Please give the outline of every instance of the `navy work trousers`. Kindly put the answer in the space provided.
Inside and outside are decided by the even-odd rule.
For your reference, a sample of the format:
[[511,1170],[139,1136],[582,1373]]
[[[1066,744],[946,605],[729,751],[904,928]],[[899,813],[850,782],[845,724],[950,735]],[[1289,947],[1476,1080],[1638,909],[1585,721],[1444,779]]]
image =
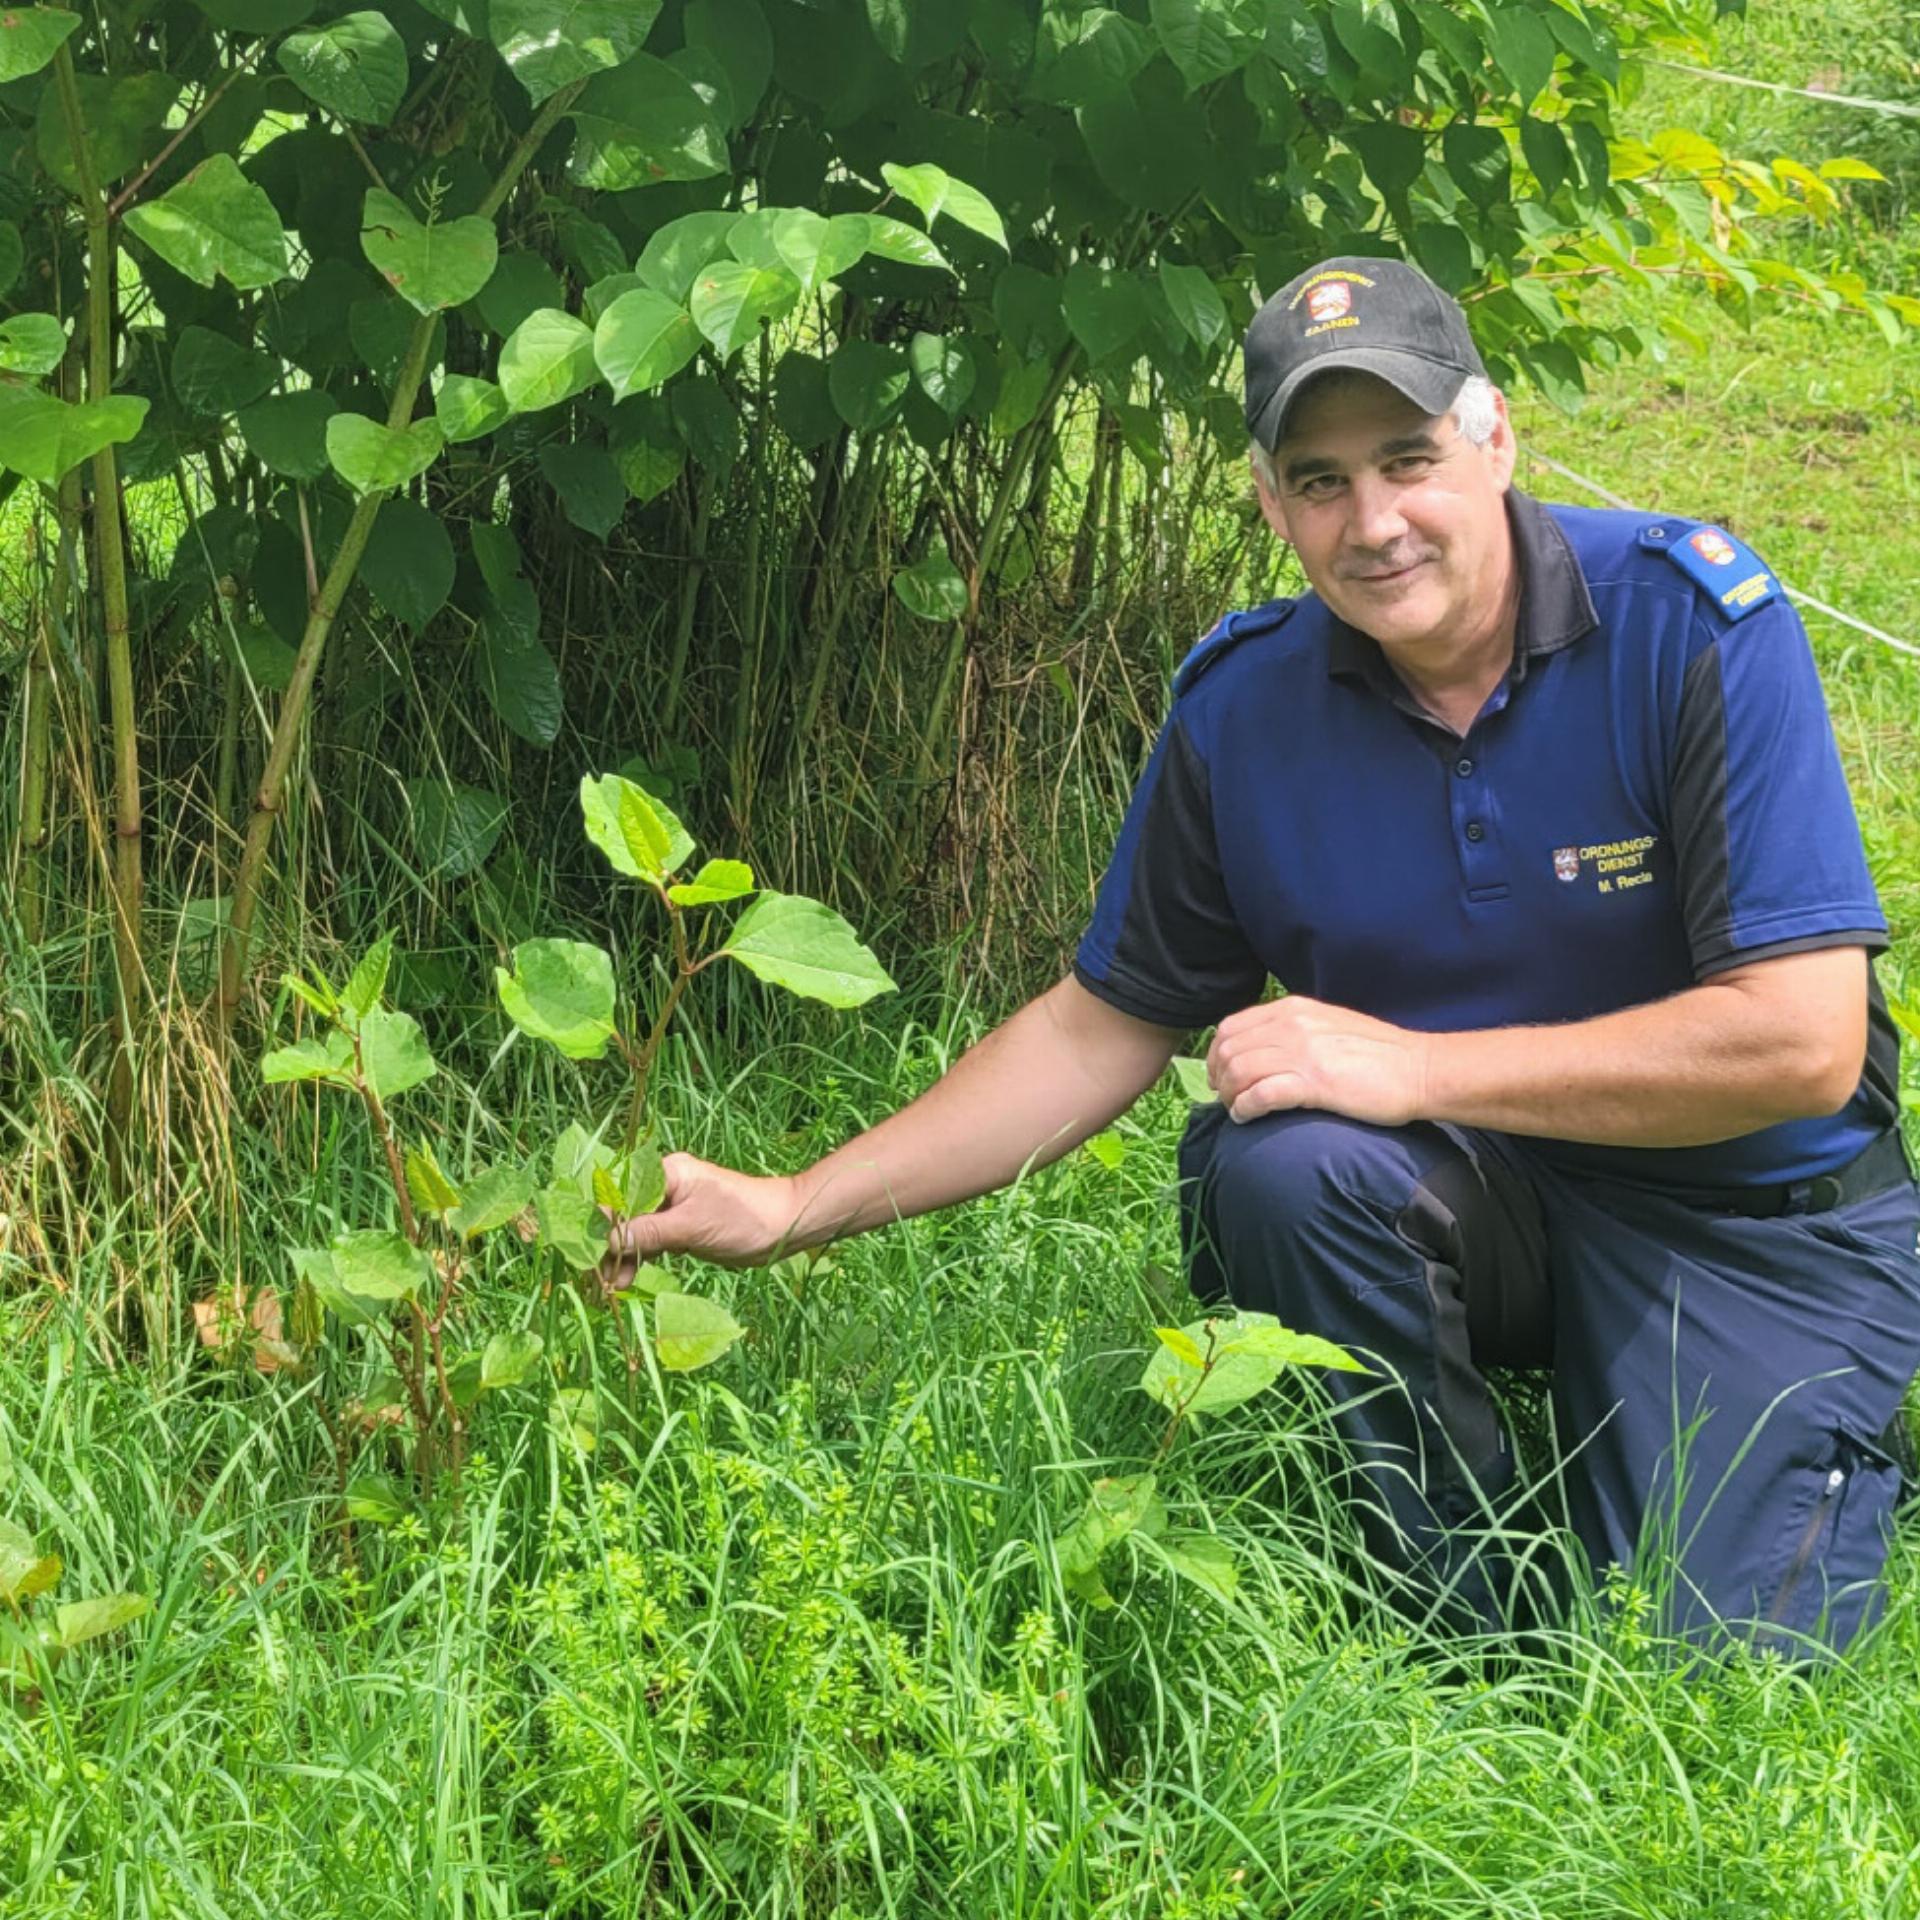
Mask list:
[[1372,1375],[1322,1374],[1353,1458],[1360,1519],[1372,1552],[1440,1595],[1445,1608],[1494,1626],[1515,1618],[1512,1564],[1488,1544],[1515,1504],[1515,1465],[1485,1378],[1489,1366],[1550,1367],[1558,1464],[1539,1504],[1577,1536],[1595,1576],[1618,1564],[1655,1596],[1661,1629],[1710,1639],[1720,1623],[1791,1649],[1843,1645],[1873,1616],[1902,1473],[1886,1442],[1920,1358],[1920,1195],[1909,1181],[1827,1210],[1758,1218],[1683,1202],[1627,1183],[1559,1172],[1518,1137],[1422,1124],[1388,1130],[1309,1110],[1235,1123],[1218,1104],[1196,1108],[1179,1152],[1182,1236],[1193,1290],[1334,1340],[1370,1363]]

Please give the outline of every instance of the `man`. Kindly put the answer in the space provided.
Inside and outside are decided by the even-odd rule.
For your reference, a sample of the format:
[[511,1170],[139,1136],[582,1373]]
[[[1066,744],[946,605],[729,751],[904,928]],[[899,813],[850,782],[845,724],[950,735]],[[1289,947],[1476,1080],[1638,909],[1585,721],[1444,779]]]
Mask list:
[[1896,1132],[1896,1044],[1868,966],[1886,940],[1803,630],[1765,567],[1722,532],[1669,518],[1544,508],[1513,490],[1514,436],[1455,303],[1403,263],[1341,257],[1306,272],[1262,307],[1246,337],[1247,409],[1262,513],[1297,554],[1314,593],[1228,618],[1188,658],[1070,975],[978,1045],[921,1099],[792,1180],[756,1180],[676,1154],[664,1212],[619,1230],[633,1254],[681,1248],[740,1265],[973,1196],[1072,1149],[1152,1085],[1187,1033],[1218,1021],[1207,1064],[1220,1104],[1198,1110],[1180,1152],[1193,1283],[1373,1357],[1375,1377],[1327,1376],[1362,1479],[1362,1516],[1376,1551],[1492,1621],[1510,1596],[1462,1534],[1502,1508],[1514,1474],[1484,1376],[1492,1364],[1551,1364],[1566,1513],[1594,1565],[1673,1569],[1661,1617],[1684,1633],[1724,1620],[1841,1646],[1872,1613],[1900,1476],[1886,1441],[1920,1357],[1920,1204]]

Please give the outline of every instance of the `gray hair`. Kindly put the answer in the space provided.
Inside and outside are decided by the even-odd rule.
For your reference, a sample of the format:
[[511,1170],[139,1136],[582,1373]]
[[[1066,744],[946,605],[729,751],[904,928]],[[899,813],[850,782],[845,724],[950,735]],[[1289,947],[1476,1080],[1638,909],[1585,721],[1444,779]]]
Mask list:
[[[1475,447],[1484,447],[1492,437],[1497,422],[1496,391],[1489,379],[1482,375],[1469,375],[1462,383],[1448,409],[1455,421],[1461,437]],[[1258,481],[1268,493],[1278,495],[1279,473],[1274,453],[1257,442],[1250,443],[1249,457]]]

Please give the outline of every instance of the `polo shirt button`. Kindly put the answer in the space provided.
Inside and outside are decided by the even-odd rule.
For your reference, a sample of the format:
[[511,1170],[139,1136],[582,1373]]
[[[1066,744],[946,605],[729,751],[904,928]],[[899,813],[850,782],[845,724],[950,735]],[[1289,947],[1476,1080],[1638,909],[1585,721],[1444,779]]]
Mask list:
[[1474,763],[1471,758],[1463,757],[1456,762],[1454,770],[1459,777],[1464,778],[1469,777],[1474,769]]
[[1465,830],[1467,839],[1471,842],[1480,842],[1484,837],[1485,828],[1479,821],[1469,822]]

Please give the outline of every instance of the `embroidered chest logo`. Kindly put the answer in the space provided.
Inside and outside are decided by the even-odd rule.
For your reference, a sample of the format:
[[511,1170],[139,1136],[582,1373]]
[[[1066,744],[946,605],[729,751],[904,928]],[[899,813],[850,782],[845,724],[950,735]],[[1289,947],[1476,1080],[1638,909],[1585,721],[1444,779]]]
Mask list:
[[1625,892],[1652,883],[1655,877],[1650,863],[1651,855],[1658,842],[1658,836],[1644,835],[1635,838],[1555,848],[1552,853],[1553,868],[1556,879],[1563,884],[1575,884],[1585,871],[1593,874],[1597,894],[1606,895]]

